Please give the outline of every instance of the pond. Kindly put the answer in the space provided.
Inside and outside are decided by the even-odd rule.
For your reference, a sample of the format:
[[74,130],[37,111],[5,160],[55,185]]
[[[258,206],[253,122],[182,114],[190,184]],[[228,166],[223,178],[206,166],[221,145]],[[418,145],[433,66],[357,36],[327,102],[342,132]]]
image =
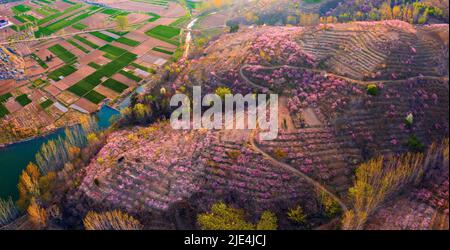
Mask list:
[[[4,199],[10,196],[14,199],[18,199],[17,182],[20,174],[30,161],[34,161],[35,155],[38,151],[43,143],[45,143],[50,140],[57,138],[64,135],[64,128],[61,128],[48,135],[31,139],[31,140],[24,141],[9,145],[0,149],[0,198]],[[113,116],[121,114],[118,111],[105,105],[97,113],[98,125],[100,129],[107,129],[111,124],[110,120]]]

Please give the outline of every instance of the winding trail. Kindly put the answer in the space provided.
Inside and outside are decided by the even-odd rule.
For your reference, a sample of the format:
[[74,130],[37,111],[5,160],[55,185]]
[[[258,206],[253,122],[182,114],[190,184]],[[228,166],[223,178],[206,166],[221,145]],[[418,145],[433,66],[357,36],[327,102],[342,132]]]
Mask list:
[[[258,146],[255,138],[258,131],[254,130],[250,137],[250,144],[254,150],[265,157],[272,164],[286,170],[294,175],[303,179],[311,185],[317,189],[325,193],[338,203],[342,209],[344,213],[348,211],[348,207],[340,198],[319,182],[313,179],[300,171],[289,165],[274,158],[260,148]],[[268,89],[264,87],[257,84],[253,82],[249,79],[243,74],[243,69],[251,65],[244,65],[240,70],[240,74],[243,79],[250,85],[254,87],[259,88]],[[273,91],[268,90],[271,92]]]
[[[323,74],[325,74],[350,82],[365,86],[372,83],[387,83],[404,82],[405,80],[412,79],[427,79],[444,80],[448,81],[448,77],[421,76],[417,77],[408,78],[408,79],[390,80],[366,81],[358,80],[330,73],[324,70],[320,70],[303,67],[299,67],[287,65],[279,66],[268,66],[252,65],[246,64],[241,67],[239,71],[242,78],[250,85],[256,88],[263,89],[269,89],[270,94],[272,91],[268,88],[257,84],[252,81],[244,74],[243,70],[248,67],[255,66],[259,67],[262,69],[277,69],[285,67],[295,69],[301,69]],[[251,135],[250,140],[251,145],[254,150],[262,155],[267,159],[274,165],[284,169],[297,176],[303,179],[311,185],[323,192],[327,194],[340,205],[344,213],[349,210],[347,206],[343,201],[343,200],[336,195],[326,187],[324,185],[298,170],[290,165],[280,161],[276,159],[270,155],[260,148],[258,146],[256,142],[256,135],[258,131],[254,130]]]
[[279,161],[274,158],[258,147],[255,139],[257,132],[255,129],[250,138],[250,143],[253,149],[257,152],[261,154],[266,158],[274,165],[284,169],[301,178],[317,189],[327,194],[340,205],[343,211],[344,212],[348,211],[348,208],[344,202],[337,196],[327,188],[319,182],[313,179],[300,171],[289,165],[285,163]]

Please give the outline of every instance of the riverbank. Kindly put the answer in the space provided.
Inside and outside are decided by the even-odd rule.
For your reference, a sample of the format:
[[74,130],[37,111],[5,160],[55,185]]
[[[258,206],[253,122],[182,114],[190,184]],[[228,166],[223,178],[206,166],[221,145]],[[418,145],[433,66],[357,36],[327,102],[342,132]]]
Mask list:
[[[34,161],[36,153],[39,151],[42,145],[50,140],[53,140],[64,136],[64,130],[71,126],[66,126],[55,129],[51,132],[31,138],[29,138],[0,147],[0,198],[6,199],[6,198],[11,197],[15,200],[18,196],[17,189],[17,184],[19,176],[28,163]],[[110,127],[111,123],[111,118],[121,113],[117,110],[106,105],[105,105],[95,114],[97,118],[97,123],[100,129],[106,129]]]

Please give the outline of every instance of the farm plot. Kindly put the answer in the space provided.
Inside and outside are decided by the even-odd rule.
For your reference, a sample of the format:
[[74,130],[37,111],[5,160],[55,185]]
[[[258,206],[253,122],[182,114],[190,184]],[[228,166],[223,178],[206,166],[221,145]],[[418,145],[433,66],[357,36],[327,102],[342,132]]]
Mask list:
[[9,114],[9,112],[4,105],[0,103],[0,118],[2,118],[7,115]]
[[46,36],[50,35],[60,30],[73,25],[86,18],[98,12],[101,8],[96,6],[93,6],[87,9],[88,10],[78,12],[66,18],[64,18],[49,25],[45,27],[40,27],[36,34],[37,37]]
[[31,103],[33,101],[31,100],[30,100],[26,94],[23,94],[15,98],[15,99],[20,105],[24,107],[25,106]]
[[47,69],[48,67],[48,65],[37,56],[37,55],[33,53],[30,55],[32,59],[36,61],[42,68]]
[[92,90],[90,91],[83,97],[93,103],[98,104],[106,98],[107,97],[99,93],[94,90]]
[[103,46],[100,50],[105,52],[110,55],[114,57],[117,57],[127,52],[125,49],[119,48],[112,45],[106,44],[108,45]]
[[102,85],[118,93],[122,93],[124,91],[128,88],[128,86],[120,82],[110,78],[102,83]]
[[77,4],[69,7],[60,12],[57,12],[51,15],[44,17],[46,18],[40,19],[37,23],[38,25],[42,25],[46,23],[68,14],[82,7],[84,5],[82,4]]
[[73,66],[71,65],[65,65],[60,68],[48,74],[48,78],[53,79],[51,80],[57,81],[61,80],[62,77],[65,77],[73,73],[78,70]]
[[116,40],[119,43],[133,47],[135,47],[141,44],[140,43],[140,42],[124,37],[120,37],[120,38]]
[[40,103],[41,108],[45,109],[49,107],[54,103],[51,99],[48,99],[44,101],[45,102]]
[[32,8],[26,5],[20,4],[21,5],[17,5],[11,8],[14,13],[17,14],[24,13],[31,10]]
[[116,39],[101,32],[97,31],[93,32],[92,32],[89,34],[96,36],[96,37],[101,39],[107,42],[111,42],[116,40]]
[[73,62],[77,59],[76,56],[66,49],[60,45],[58,44],[57,44],[48,48],[48,50],[54,54],[63,61],[68,64]]
[[177,39],[181,31],[179,28],[163,25],[159,25],[149,30],[145,33],[149,36],[160,40],[177,46],[179,45],[179,41]]
[[[103,66],[92,74],[88,76],[69,88],[69,91],[81,97],[82,97],[91,91],[95,87],[101,83],[103,77],[110,77],[132,62],[137,58],[137,55],[127,52],[125,52],[114,60]],[[94,94],[90,94],[90,97],[95,100],[98,95]]]
[[78,49],[87,54],[88,53],[91,51],[87,49],[73,40],[72,39],[68,39],[67,42]]
[[78,35],[75,35],[74,38],[75,39],[81,42],[94,49],[98,49],[100,46],[92,42],[85,38]]
[[77,23],[73,25],[72,24],[72,28],[76,29],[81,31],[87,28],[88,28],[87,25],[81,23]]

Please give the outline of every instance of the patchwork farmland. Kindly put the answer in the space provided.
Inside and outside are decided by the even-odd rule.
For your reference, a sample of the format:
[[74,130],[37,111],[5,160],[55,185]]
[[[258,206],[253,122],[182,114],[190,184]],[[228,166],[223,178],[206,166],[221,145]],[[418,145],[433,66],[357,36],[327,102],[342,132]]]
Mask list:
[[[140,86],[148,84],[164,65],[171,60],[180,44],[181,29],[170,25],[187,15],[184,8],[173,2],[165,1],[132,1],[127,5],[92,5],[76,0],[28,0],[18,2],[8,3],[8,8],[0,9],[0,16],[6,16],[12,25],[3,29],[0,38],[2,50],[7,52],[11,61],[22,66],[14,65],[15,70],[22,67],[23,71],[8,75],[0,80],[0,122],[12,125],[0,137],[1,143],[31,136],[55,129],[55,124],[68,125],[78,120],[80,116],[96,112],[104,104],[115,107]],[[168,4],[175,9],[168,14],[165,8]],[[144,7],[138,11],[133,7],[137,3]],[[30,128],[25,131],[24,127]]]

